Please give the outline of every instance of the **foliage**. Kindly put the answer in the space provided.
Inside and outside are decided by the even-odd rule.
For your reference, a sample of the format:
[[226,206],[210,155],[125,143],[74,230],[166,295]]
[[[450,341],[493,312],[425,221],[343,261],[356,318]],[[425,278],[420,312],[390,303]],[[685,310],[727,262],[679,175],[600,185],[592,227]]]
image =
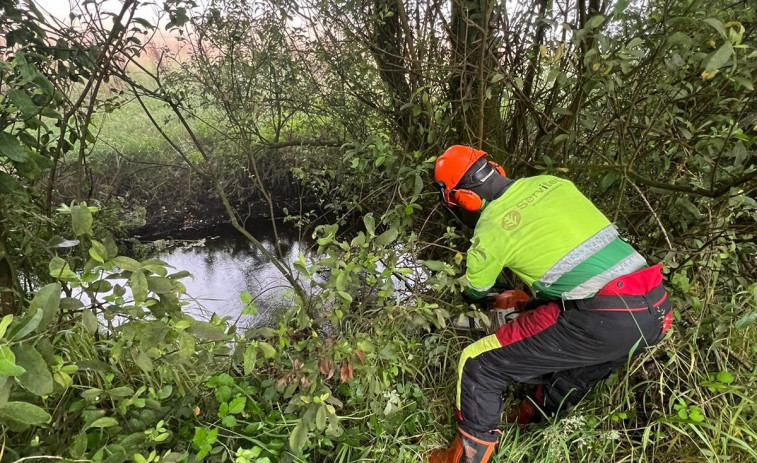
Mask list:
[[[164,1],[165,29],[192,53],[144,48],[157,25],[143,16],[143,2],[126,1],[111,11],[108,2],[83,2],[68,25],[37,10],[33,3],[4,2],[0,19],[6,42],[0,47],[0,287],[0,422],[4,435],[4,459],[49,456],[99,462],[419,461],[428,449],[445,444],[453,431],[452,403],[457,357],[470,338],[452,332],[448,322],[461,312],[478,313],[459,299],[466,231],[444,221],[430,180],[433,161],[446,144],[464,142],[484,147],[514,175],[544,173],[571,177],[645,255],[664,264],[678,320],[666,341],[608,379],[568,416],[526,429],[506,428],[497,461],[739,461],[757,458],[755,370],[757,308],[755,222],[756,157],[754,5],[747,2],[630,2],[536,1],[512,6],[499,2],[454,2],[449,11],[432,2],[317,2],[217,0],[201,8],[191,0]],[[194,320],[181,310],[190,302],[181,280],[190,274],[158,260],[127,257],[112,234],[147,208],[150,219],[202,200],[212,210],[220,202],[230,221],[286,275],[296,295],[275,325],[240,333],[224,319]],[[243,224],[263,211],[271,218],[283,213],[314,241],[315,256],[288,263],[259,243]],[[242,293],[246,313],[255,313],[254,295]]]

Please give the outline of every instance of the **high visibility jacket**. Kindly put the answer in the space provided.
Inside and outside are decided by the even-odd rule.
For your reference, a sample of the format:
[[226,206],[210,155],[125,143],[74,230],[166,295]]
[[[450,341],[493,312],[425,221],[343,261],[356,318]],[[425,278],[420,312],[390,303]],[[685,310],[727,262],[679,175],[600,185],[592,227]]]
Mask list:
[[568,180],[546,175],[517,179],[502,196],[488,204],[482,212],[475,229],[471,247],[468,252],[466,277],[470,288],[479,294],[492,287],[503,267],[508,267],[529,286],[536,297],[544,299],[583,299],[591,297],[610,281],[646,266],[646,260],[628,244],[619,237],[616,229],[604,215]]

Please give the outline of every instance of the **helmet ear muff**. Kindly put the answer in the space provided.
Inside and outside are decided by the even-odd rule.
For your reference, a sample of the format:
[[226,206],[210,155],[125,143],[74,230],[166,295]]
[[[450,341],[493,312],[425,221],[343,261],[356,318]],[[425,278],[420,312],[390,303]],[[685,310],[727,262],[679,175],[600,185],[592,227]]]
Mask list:
[[506,177],[506,174],[504,168],[500,165],[493,161],[489,160],[488,162],[501,176]]
[[457,190],[452,190],[451,195],[451,199],[464,210],[471,212],[477,212],[482,208],[483,202],[479,195],[470,190],[464,189]]

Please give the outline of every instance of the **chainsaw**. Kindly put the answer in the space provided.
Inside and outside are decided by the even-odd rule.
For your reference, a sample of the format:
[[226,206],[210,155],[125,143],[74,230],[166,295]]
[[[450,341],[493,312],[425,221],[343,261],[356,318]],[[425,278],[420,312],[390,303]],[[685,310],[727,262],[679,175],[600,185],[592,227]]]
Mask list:
[[491,334],[497,331],[500,327],[517,319],[526,305],[530,298],[524,291],[518,290],[506,290],[499,293],[491,293],[484,298],[473,302],[477,309],[464,313],[460,314],[453,324],[454,328],[461,331],[470,331]]

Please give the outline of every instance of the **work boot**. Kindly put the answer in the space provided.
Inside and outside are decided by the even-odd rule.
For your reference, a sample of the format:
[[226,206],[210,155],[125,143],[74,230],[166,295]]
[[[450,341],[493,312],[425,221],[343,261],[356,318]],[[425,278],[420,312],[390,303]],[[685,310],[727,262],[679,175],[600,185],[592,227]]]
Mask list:
[[506,415],[505,422],[522,426],[539,421],[543,416],[538,406],[544,411],[545,403],[543,387],[540,383],[534,390],[531,396],[524,399],[519,403],[518,407],[509,411]]
[[458,432],[449,448],[432,451],[428,456],[428,463],[484,463],[488,462],[498,441],[488,442],[475,437],[458,428]]
[[537,410],[531,400],[527,398],[521,401],[517,408],[515,408],[508,412],[505,419],[505,422],[523,426],[533,422],[537,414]]

